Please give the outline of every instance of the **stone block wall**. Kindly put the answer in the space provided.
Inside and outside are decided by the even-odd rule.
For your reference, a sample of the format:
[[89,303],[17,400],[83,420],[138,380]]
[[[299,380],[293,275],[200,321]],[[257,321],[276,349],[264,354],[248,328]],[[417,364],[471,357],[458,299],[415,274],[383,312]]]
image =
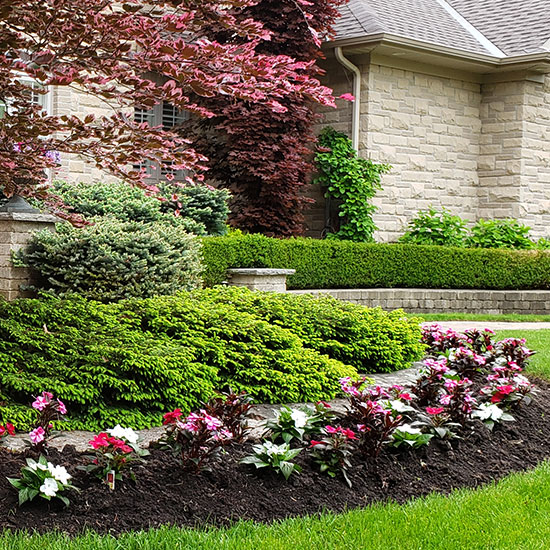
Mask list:
[[439,289],[416,289],[412,288],[386,289],[345,289],[289,291],[298,294],[328,294],[338,299],[348,301],[369,307],[380,307],[386,310],[404,309],[407,313],[483,313],[495,315],[500,314],[530,314],[543,315],[550,314],[550,291],[535,291]]
[[33,275],[32,271],[26,268],[14,267],[12,263],[12,254],[25,246],[34,231],[47,228],[53,231],[58,218],[45,214],[6,212],[0,212],[0,296],[10,300],[28,295],[29,294],[21,289],[21,285],[29,285],[32,281]]

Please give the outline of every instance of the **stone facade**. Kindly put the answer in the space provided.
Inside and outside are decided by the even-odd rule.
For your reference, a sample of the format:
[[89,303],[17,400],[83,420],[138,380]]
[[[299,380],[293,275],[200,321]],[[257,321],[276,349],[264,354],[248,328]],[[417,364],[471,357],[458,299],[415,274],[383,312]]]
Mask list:
[[550,291],[534,290],[530,291],[494,290],[436,289],[418,289],[410,288],[388,289],[370,289],[296,290],[288,292],[299,294],[328,294],[338,299],[348,301],[370,307],[380,307],[386,310],[404,309],[408,313],[483,313],[492,315],[509,314],[527,314],[546,315],[550,314]]
[[295,269],[250,268],[233,268],[227,270],[230,286],[234,286],[245,287],[251,290],[277,292],[286,292],[287,288],[287,276],[295,274]]
[[[550,223],[550,75],[512,74],[498,83],[479,74],[470,74],[429,67],[406,67],[405,63],[390,65],[365,55],[350,58],[362,73],[360,144],[359,152],[361,156],[393,165],[391,172],[383,176],[383,189],[377,193],[373,203],[379,208],[374,220],[380,231],[374,236],[381,241],[395,241],[404,231],[408,222],[420,210],[425,210],[431,205],[439,209],[444,207],[472,222],[479,219],[512,217],[530,226],[534,237],[547,236]],[[326,65],[326,84],[335,89],[337,95],[352,91],[351,77],[331,59]],[[325,115],[325,123],[351,135],[350,107],[344,106]]]

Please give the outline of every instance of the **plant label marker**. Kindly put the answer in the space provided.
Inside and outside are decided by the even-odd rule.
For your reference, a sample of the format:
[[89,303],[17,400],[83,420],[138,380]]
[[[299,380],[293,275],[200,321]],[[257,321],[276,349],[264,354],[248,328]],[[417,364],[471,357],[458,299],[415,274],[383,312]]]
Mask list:
[[106,479],[107,485],[112,492],[115,488],[115,472],[114,470],[110,470],[107,474]]

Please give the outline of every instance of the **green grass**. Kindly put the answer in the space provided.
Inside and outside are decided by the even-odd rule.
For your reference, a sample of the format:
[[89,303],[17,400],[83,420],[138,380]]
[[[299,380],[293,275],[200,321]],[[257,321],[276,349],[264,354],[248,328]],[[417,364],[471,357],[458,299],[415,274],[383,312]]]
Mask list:
[[244,522],[230,529],[186,530],[165,528],[148,532],[125,535],[119,538],[89,534],[72,540],[62,535],[51,534],[44,536],[5,533],[0,536],[0,549],[5,550],[260,550],[302,550],[306,549],[331,550],[433,550],[473,550],[480,549],[495,550],[546,549],[550,538],[550,464],[545,463],[529,473],[512,475],[501,482],[478,490],[459,490],[448,497],[434,495],[403,505],[378,505],[362,510],[339,515],[326,514],[319,518],[293,519],[267,526]]
[[498,331],[495,337],[499,340],[510,337],[525,338],[527,347],[538,351],[530,360],[527,372],[548,380],[550,380],[550,330],[546,329],[538,330],[516,330]]
[[550,315],[529,315],[507,314],[496,315],[484,314],[450,313],[426,314],[411,314],[408,315],[411,316],[418,317],[428,322],[435,321],[468,321],[481,322],[485,321],[506,322],[550,322]]

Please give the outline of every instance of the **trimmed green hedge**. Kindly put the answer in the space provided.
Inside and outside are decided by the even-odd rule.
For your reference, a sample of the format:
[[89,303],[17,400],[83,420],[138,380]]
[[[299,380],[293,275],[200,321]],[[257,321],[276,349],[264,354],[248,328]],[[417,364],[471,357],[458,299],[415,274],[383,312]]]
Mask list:
[[69,411],[69,420],[60,428],[100,430],[118,423],[136,428],[142,428],[160,423],[162,413],[177,407],[189,410],[210,396],[214,389],[230,385],[233,389],[247,391],[259,402],[313,401],[334,398],[339,391],[339,377],[357,375],[356,369],[305,347],[300,337],[289,330],[267,322],[227,304],[183,293],[175,296],[128,300],[113,304],[103,304],[74,297],[63,300],[49,297],[11,302],[0,301],[0,423],[11,420],[19,430],[28,428],[32,422],[33,412],[29,405],[40,392],[49,390],[65,402]]
[[294,268],[297,272],[287,280],[290,289],[369,288],[464,288],[487,289],[550,289],[550,251],[541,250],[472,249],[398,244],[375,244],[301,238],[275,239],[256,234],[247,235],[237,233],[222,237],[203,237],[204,281],[208,287],[225,281],[227,268],[244,267]]

